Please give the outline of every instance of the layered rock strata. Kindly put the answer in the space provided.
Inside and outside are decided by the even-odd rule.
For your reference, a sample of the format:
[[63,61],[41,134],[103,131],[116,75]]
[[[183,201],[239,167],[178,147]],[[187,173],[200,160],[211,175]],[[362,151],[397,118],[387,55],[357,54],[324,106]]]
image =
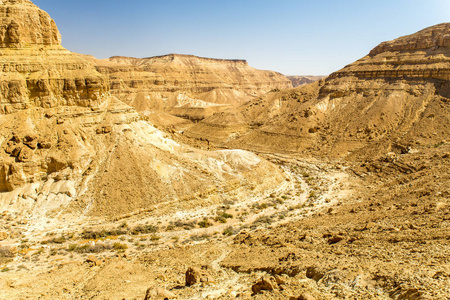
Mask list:
[[41,10],[30,1],[10,1],[2,1],[0,8],[1,19],[0,30],[0,63],[2,67],[0,71],[0,113],[7,114],[15,111],[32,107],[40,107],[47,108],[59,106],[80,106],[91,107],[99,105],[108,92],[107,78],[96,71],[92,64],[62,47],[60,34],[54,22],[47,13]]
[[235,106],[252,99],[271,90],[291,87],[290,81],[284,76],[276,72],[257,70],[249,66],[245,60],[230,60],[205,58],[188,55],[169,54],[169,55],[139,59],[127,57],[114,57],[104,60],[98,60],[89,56],[85,57],[95,63],[98,71],[108,76],[112,93],[138,110],[165,110],[182,117],[200,120],[230,106]]
[[402,37],[392,41],[384,42],[373,49],[368,55],[352,64],[347,66],[341,70],[330,75],[330,78],[337,78],[347,76],[355,76],[361,78],[408,78],[450,80],[450,70],[449,66],[450,62],[449,54],[450,40],[450,23],[444,23],[421,30],[415,34]]

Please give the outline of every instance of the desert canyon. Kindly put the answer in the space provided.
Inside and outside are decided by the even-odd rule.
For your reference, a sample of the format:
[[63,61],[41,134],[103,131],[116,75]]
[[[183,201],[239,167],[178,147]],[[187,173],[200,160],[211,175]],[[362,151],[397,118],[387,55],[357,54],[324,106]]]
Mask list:
[[145,58],[116,56],[105,60],[65,50],[56,24],[47,13],[28,0],[4,0],[0,2],[0,219],[0,299],[285,299],[296,300],[373,299],[399,300],[450,299],[450,24],[440,24],[377,46],[365,56],[326,77],[289,76],[253,68],[244,60],[216,59],[177,54]]

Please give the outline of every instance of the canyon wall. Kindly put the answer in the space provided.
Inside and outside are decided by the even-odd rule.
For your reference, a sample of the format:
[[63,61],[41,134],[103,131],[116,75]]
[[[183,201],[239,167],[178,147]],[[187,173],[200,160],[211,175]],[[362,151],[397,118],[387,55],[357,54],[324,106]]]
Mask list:
[[146,58],[114,57],[104,60],[100,60],[87,56],[83,56],[95,63],[98,71],[109,78],[111,93],[140,111],[150,110],[167,111],[175,115],[197,121],[229,107],[239,105],[272,90],[292,87],[290,82],[284,75],[271,71],[263,71],[251,68],[245,60],[234,60],[205,58],[188,55],[170,54],[162,56]]

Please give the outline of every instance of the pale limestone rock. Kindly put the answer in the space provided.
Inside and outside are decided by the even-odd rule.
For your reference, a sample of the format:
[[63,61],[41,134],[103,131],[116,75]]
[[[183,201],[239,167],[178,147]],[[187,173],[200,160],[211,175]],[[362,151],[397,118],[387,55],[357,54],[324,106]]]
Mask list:
[[175,294],[160,287],[152,287],[154,288],[149,288],[146,293],[144,300],[159,299],[173,299],[177,298]]
[[8,233],[4,231],[0,231],[0,241],[6,240],[8,237]]

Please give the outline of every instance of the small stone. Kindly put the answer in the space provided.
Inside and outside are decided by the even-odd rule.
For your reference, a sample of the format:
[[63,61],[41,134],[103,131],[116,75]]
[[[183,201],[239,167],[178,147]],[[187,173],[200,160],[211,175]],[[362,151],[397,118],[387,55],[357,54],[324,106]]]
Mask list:
[[192,267],[190,267],[186,272],[185,278],[186,280],[186,286],[191,286],[197,283],[209,283],[213,282],[213,280],[211,276],[207,271]]
[[11,156],[16,157],[18,157],[23,147],[23,145],[18,145],[20,146],[16,146],[11,152]]
[[265,290],[268,291],[273,291],[274,289],[273,284],[268,279],[262,278],[262,279],[253,285],[252,288],[253,295],[255,295]]
[[307,293],[302,293],[301,295],[297,297],[293,296],[290,297],[289,300],[315,300],[315,299],[311,294]]
[[278,275],[276,275],[273,277],[276,282],[278,285],[282,285],[286,284],[286,282],[285,278],[282,277]]
[[345,238],[339,235],[335,235],[337,236],[334,236],[329,239],[328,240],[328,244],[335,244],[343,240]]
[[104,134],[109,133],[112,131],[112,126],[106,126],[104,127],[103,128],[103,133],[106,133]]
[[447,273],[445,272],[440,271],[438,272],[431,278],[435,279],[439,279],[446,278],[450,277],[450,273]]
[[325,272],[321,270],[320,271],[317,267],[311,266],[312,267],[308,267],[306,271],[306,277],[312,279],[316,281],[319,281],[325,274]]
[[4,231],[1,231],[0,234],[0,241],[6,240],[8,237],[8,233]]
[[22,147],[20,153],[17,158],[18,158],[18,161],[22,162],[26,162],[31,160],[33,156],[34,153],[33,152],[30,148],[26,147]]
[[38,144],[38,140],[36,136],[32,135],[26,135],[23,140],[23,143],[32,149],[36,149]]
[[52,143],[50,142],[44,141],[40,141],[38,144],[38,148],[43,149],[50,149],[52,147]]
[[174,294],[171,292],[159,287],[154,288],[154,287],[147,289],[147,291],[144,300],[159,299],[172,299],[176,298],[175,294]]
[[92,264],[94,266],[100,266],[102,262],[102,261],[95,256],[94,255],[90,255],[86,258],[86,262]]
[[370,230],[375,228],[377,225],[376,223],[372,222],[368,222],[365,227],[364,229],[366,230]]
[[200,274],[200,270],[196,268],[192,268],[192,267],[188,269],[185,276],[186,278],[186,286],[191,286],[199,282]]

